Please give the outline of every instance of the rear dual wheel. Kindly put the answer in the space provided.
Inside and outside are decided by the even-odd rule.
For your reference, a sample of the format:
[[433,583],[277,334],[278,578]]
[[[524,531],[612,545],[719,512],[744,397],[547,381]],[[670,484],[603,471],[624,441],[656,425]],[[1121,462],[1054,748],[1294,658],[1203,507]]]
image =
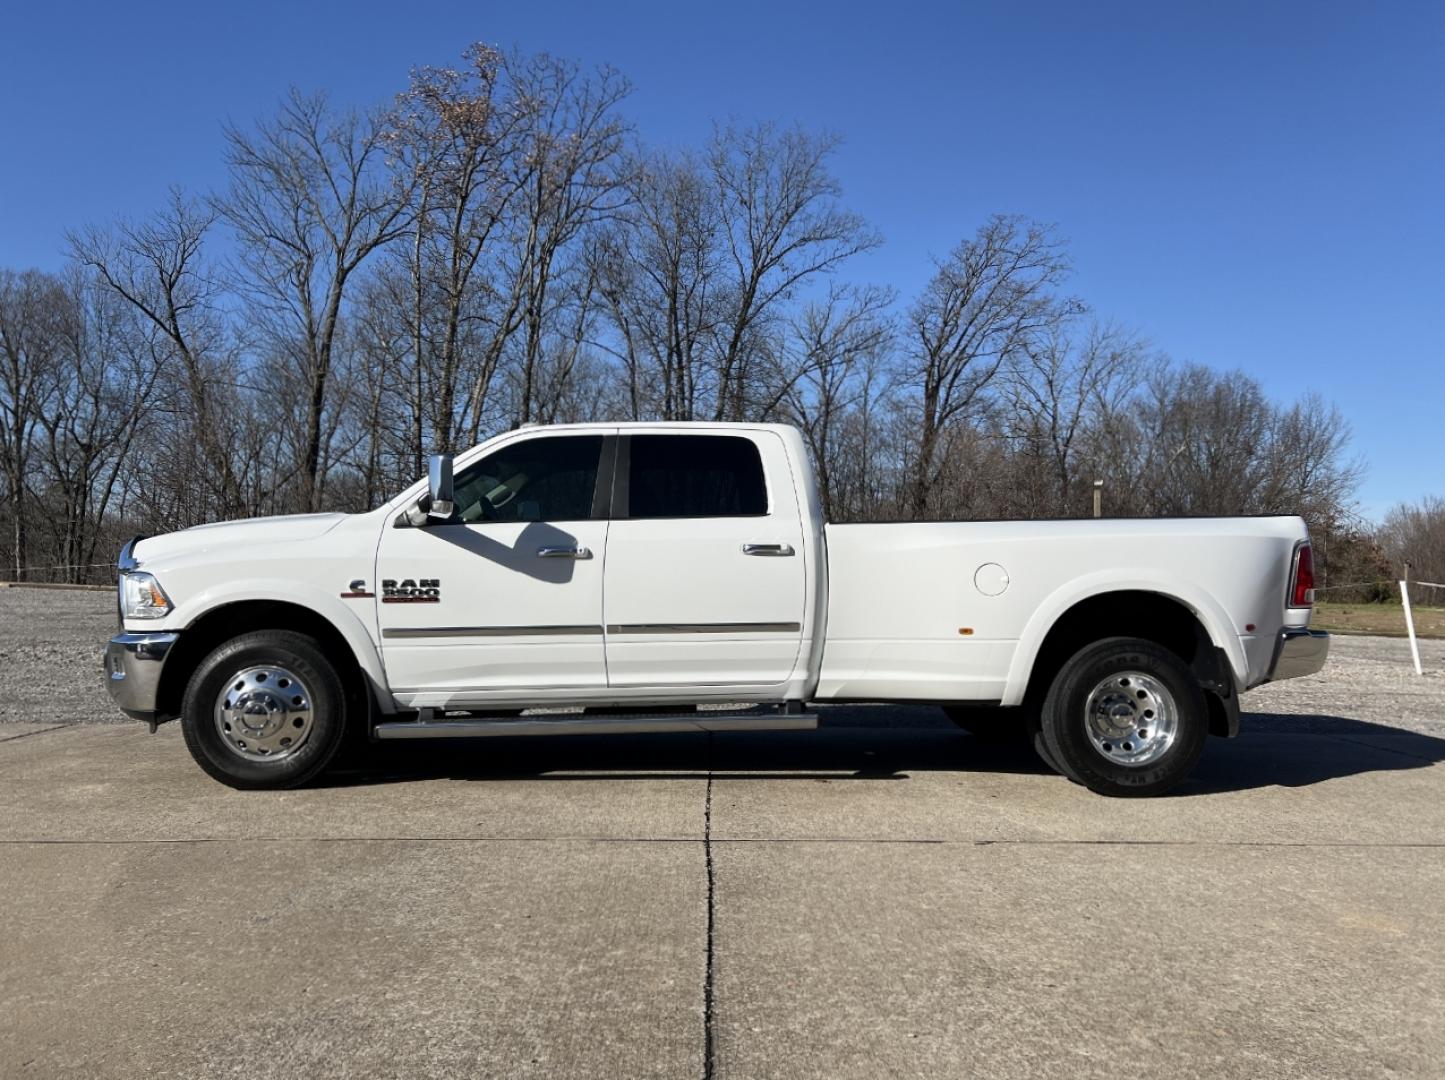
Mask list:
[[1063,774],[1098,793],[1113,796],[1137,797],[1163,794],[1184,780],[1198,763],[1208,732],[1208,709],[1202,688],[1185,662],[1164,647],[1141,639],[1109,638],[1083,648],[1060,669],[1044,699],[1038,735],[1046,761]]

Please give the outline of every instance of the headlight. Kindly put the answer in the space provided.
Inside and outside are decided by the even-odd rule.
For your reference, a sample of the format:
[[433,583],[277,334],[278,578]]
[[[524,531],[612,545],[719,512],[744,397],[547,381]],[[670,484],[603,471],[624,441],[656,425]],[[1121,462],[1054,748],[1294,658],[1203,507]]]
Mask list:
[[120,580],[121,604],[123,619],[157,619],[165,617],[172,609],[171,603],[153,575],[142,572],[132,572],[121,575]]

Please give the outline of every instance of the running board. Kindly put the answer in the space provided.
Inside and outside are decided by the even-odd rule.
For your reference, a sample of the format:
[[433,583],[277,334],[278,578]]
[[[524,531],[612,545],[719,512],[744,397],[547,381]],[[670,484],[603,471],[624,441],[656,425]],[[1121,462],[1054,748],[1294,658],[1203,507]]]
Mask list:
[[569,715],[495,719],[422,720],[378,723],[373,729],[375,738],[382,740],[514,736],[752,731],[791,731],[816,729],[818,720],[817,714],[803,713],[737,714],[698,712],[674,715],[601,716]]

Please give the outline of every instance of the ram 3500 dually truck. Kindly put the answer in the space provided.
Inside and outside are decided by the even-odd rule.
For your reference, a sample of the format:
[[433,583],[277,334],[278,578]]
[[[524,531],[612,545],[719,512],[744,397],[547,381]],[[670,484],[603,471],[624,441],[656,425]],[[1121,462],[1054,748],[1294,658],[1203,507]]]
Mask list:
[[381,740],[522,734],[813,728],[812,702],[935,702],[974,733],[1028,737],[1050,768],[1105,795],[1157,795],[1181,781],[1198,761],[1207,736],[1238,733],[1238,693],[1267,681],[1318,672],[1328,652],[1328,635],[1308,629],[1314,591],[1306,528],[1299,517],[1091,521],[824,524],[806,446],[795,428],[763,424],[640,423],[533,427],[507,432],[456,457],[434,457],[429,476],[375,511],[266,518],[207,525],[129,542],[119,557],[120,632],[107,646],[104,665],[110,692],[124,711],[153,725],[179,716],[189,752],[210,776],[239,788],[301,785],[326,767],[350,730]]

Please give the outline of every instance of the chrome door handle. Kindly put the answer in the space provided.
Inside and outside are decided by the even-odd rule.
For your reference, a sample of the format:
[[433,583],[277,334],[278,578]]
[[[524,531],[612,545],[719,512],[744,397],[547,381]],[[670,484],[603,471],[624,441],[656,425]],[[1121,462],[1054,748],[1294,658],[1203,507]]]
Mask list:
[[745,555],[778,557],[795,555],[792,545],[784,544],[744,543],[741,550]]
[[537,549],[537,558],[556,558],[591,559],[590,549],[580,546],[544,546]]

